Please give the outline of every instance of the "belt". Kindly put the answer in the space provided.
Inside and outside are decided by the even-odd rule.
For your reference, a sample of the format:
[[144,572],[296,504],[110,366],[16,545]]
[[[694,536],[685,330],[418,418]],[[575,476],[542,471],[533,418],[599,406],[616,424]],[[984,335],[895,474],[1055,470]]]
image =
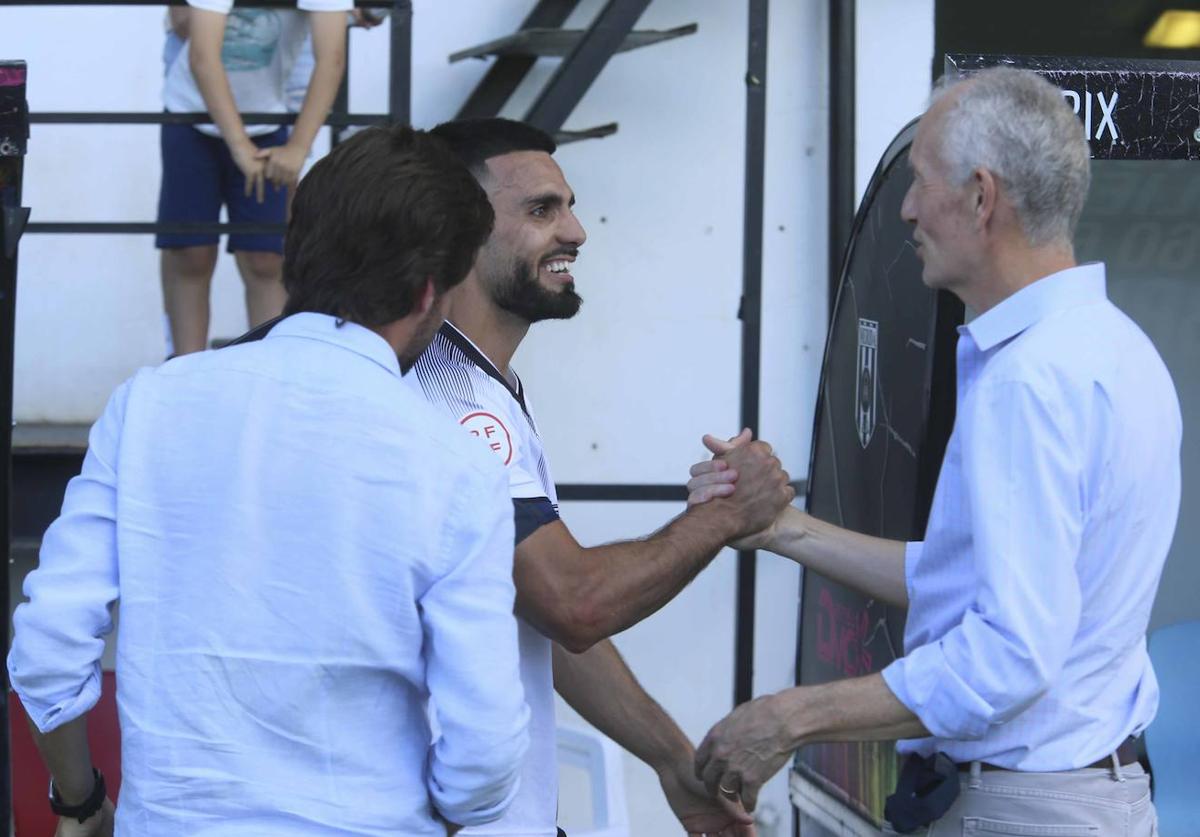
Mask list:
[[[1117,760],[1121,766],[1132,765],[1138,761],[1136,739],[1131,736],[1121,743],[1116,750]],[[1111,754],[1106,755],[1092,763],[1078,769],[1099,769],[1110,768],[1112,764]],[[986,771],[1011,770],[1011,769],[985,762],[981,762],[981,770]],[[961,771],[970,770],[971,762],[961,762],[956,765]]]

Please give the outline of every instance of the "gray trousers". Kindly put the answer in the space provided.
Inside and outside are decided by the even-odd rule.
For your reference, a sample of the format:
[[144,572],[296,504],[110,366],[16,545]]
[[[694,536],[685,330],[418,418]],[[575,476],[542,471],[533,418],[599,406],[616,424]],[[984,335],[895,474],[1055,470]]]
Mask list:
[[[948,812],[927,828],[913,833],[927,837],[1006,837],[1016,835],[1036,835],[1040,837],[1157,837],[1157,820],[1150,797],[1149,778],[1140,765],[1099,769],[1091,768],[1055,773],[1026,773],[997,770],[980,771],[976,762],[970,772],[961,772],[961,794]],[[882,833],[889,836],[897,833],[885,824]]]

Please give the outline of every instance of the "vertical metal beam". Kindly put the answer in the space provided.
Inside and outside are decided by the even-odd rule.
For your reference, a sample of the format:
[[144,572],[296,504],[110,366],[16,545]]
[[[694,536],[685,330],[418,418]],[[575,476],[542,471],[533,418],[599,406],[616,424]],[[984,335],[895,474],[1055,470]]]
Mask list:
[[[764,193],[768,0],[749,0],[748,43],[746,83],[745,174],[743,244],[743,291],[739,314],[742,321],[741,366],[741,426],[759,430]],[[755,551],[741,551],[738,556],[734,704],[740,704],[752,698],[755,617],[756,555]]]
[[650,0],[608,0],[575,48],[568,54],[524,117],[525,121],[551,134],[560,130],[572,111],[597,77],[611,56],[615,53],[649,4]]
[[[0,480],[3,487],[0,499],[0,554],[4,559],[0,568],[0,600],[4,609],[4,617],[0,626],[0,648],[8,649],[9,564],[11,533],[11,511],[12,489],[11,460],[17,244],[30,213],[20,206],[25,141],[28,135],[28,107],[25,99],[26,67],[23,62],[0,62]],[[8,706],[9,684],[6,667],[0,678],[0,771],[0,827],[7,831],[12,820],[11,797],[11,766]]]
[[829,248],[828,311],[831,319],[837,294],[844,248],[848,242],[855,212],[855,172],[856,12],[856,0],[830,0],[829,43]]
[[389,104],[388,113],[393,123],[406,125],[411,124],[411,72],[412,50],[412,17],[413,13],[412,0],[395,0],[390,19],[389,86]]
[[[514,56],[498,57],[455,116],[459,119],[493,117],[498,115],[505,104],[537,61],[535,56]],[[520,29],[561,27],[578,5],[579,0],[540,0],[521,24]]]

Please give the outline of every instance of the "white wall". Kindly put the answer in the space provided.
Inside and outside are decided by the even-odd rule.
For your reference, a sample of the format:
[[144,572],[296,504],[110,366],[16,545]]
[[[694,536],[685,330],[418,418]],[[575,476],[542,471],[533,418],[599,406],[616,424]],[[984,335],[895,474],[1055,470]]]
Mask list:
[[900,129],[924,111],[930,89],[934,38],[934,0],[857,0],[857,65],[856,116],[857,126],[856,185],[860,199],[882,154]]
[[[701,456],[700,434],[737,431],[740,327],[735,315],[740,295],[745,122],[746,4],[723,0],[659,1],[642,18],[643,29],[699,22],[697,35],[615,57],[566,124],[577,129],[618,120],[621,132],[610,138],[565,146],[557,155],[579,199],[578,212],[590,235],[575,272],[585,306],[575,321],[535,327],[514,362],[530,390],[559,482],[682,482],[688,465]],[[771,4],[765,210],[762,434],[773,443],[796,479],[805,477],[826,312],[827,21],[824,2],[779,0]],[[112,388],[138,365],[159,362],[164,352],[157,260],[149,237],[28,236],[22,241],[16,363],[16,409],[19,420],[91,421]],[[7,8],[0,10],[0,56],[28,60],[32,110],[158,110],[162,9]],[[731,707],[735,560],[726,552],[664,611],[616,639],[647,687],[697,740]],[[153,220],[160,171],[155,127],[33,127],[24,198],[38,220]],[[932,1],[862,0],[860,6],[859,181],[863,186],[878,154],[924,99],[932,37]],[[424,127],[450,117],[488,65],[477,60],[448,65],[448,53],[513,31],[532,0],[416,0],[413,52],[414,123]],[[766,555],[759,562],[755,692],[773,691],[793,684],[799,573],[792,564]],[[583,543],[644,535],[680,510],[670,504],[565,504],[562,514]],[[351,105],[354,111],[384,110],[387,29],[353,33]],[[626,773],[633,834],[646,837],[677,833],[649,770],[629,759]],[[213,336],[234,336],[245,327],[240,285],[228,257],[223,257],[214,288]],[[791,833],[786,788],[781,777],[763,796],[762,806],[778,815],[779,829],[762,829],[763,837]],[[550,60],[536,69],[508,115],[518,116],[554,67]],[[585,0],[575,17],[584,22],[600,5],[599,0]]]

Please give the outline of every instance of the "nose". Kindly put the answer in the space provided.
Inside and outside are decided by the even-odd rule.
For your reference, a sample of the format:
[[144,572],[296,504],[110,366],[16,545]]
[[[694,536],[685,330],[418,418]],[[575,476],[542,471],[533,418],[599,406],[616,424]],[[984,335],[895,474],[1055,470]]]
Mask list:
[[573,211],[568,209],[564,216],[564,221],[559,230],[558,236],[563,243],[577,248],[583,245],[587,238],[587,234],[579,220]]
[[915,185],[915,181],[907,191],[901,205],[900,212],[901,219],[906,222],[914,225],[917,223],[916,202],[914,195]]

